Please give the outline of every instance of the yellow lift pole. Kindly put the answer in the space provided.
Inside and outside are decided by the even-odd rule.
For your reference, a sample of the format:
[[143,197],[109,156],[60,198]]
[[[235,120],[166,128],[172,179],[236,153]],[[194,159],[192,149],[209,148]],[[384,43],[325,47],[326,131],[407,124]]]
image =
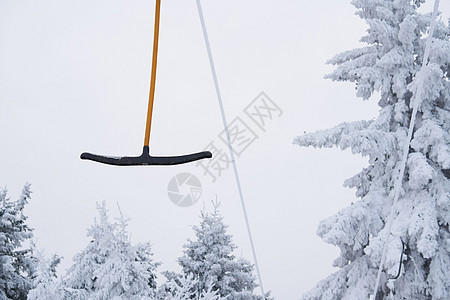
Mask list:
[[150,87],[148,108],[145,135],[144,146],[149,146],[152,117],[154,102],[155,89],[156,81],[157,57],[158,53],[159,29],[160,19],[160,12],[161,0],[156,0],[154,33],[152,65]]

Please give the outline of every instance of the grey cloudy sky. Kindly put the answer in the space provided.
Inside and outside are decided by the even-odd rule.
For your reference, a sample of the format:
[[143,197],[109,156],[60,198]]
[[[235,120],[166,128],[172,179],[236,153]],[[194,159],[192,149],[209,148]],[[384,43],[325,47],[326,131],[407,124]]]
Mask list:
[[[154,1],[134,0],[39,0],[0,0],[0,185],[8,187],[10,196],[16,198],[25,182],[32,183],[33,197],[26,211],[34,228],[38,246],[50,254],[56,252],[64,257],[61,272],[70,266],[72,257],[87,244],[86,230],[96,217],[95,202],[106,200],[113,217],[118,215],[117,202],[125,215],[131,218],[130,231],[134,242],[151,240],[156,259],[163,263],[159,270],[179,270],[175,259],[182,254],[182,245],[193,234],[190,226],[198,223],[199,212],[217,197],[222,204],[222,212],[238,247],[237,255],[252,259],[237,192],[231,170],[227,171],[214,183],[194,164],[172,167],[145,167],[117,168],[79,160],[80,153],[86,151],[114,155],[137,155],[141,151],[145,124],[153,27]],[[278,0],[219,1],[203,0],[203,7],[229,122],[240,116],[259,136],[237,160],[265,288],[279,299],[294,299],[332,271],[331,263],[339,251],[314,235],[318,222],[354,201],[354,191],[342,188],[343,181],[359,171],[366,163],[365,159],[336,149],[326,150],[305,149],[291,145],[292,138],[300,134],[330,127],[344,121],[371,119],[377,114],[376,98],[364,103],[354,96],[354,87],[348,83],[334,83],[322,77],[333,69],[324,62],[340,51],[355,48],[366,27],[348,1],[310,1]],[[223,130],[196,8],[195,1],[162,0],[160,51],[151,150],[153,154],[168,155],[200,151],[213,140],[220,145],[218,136]],[[204,186],[201,201],[191,208],[179,208],[168,200],[167,185],[172,177],[186,171],[197,176]],[[263,90],[283,111],[283,115],[268,123],[264,133],[244,115],[243,109]],[[450,3],[445,0],[440,9],[448,15]]]

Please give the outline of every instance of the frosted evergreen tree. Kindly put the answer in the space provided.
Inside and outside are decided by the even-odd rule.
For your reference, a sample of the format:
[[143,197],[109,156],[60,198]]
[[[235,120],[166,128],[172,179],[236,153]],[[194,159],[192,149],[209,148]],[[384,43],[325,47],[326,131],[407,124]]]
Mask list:
[[208,290],[208,286],[212,284],[212,291],[217,292],[219,297],[225,297],[229,300],[243,299],[262,299],[252,292],[257,285],[253,273],[253,265],[243,258],[236,258],[232,252],[237,248],[232,242],[232,236],[227,233],[227,226],[223,223],[223,219],[218,210],[217,203],[213,213],[202,212],[200,225],[193,227],[196,236],[196,240],[189,240],[184,246],[184,255],[177,260],[182,268],[182,277],[191,276],[197,282],[192,291],[192,295],[190,299],[197,299],[200,295]]
[[108,219],[106,205],[103,201],[102,205],[96,204],[101,219],[88,230],[88,235],[92,240],[83,251],[74,257],[74,265],[70,268],[66,281],[66,286],[72,295],[80,294],[87,299],[149,299],[154,296],[156,285],[155,270],[158,264],[153,262],[151,249],[149,243],[131,245],[129,235],[126,231],[128,220],[121,216],[117,222],[111,223]]
[[53,300],[68,299],[64,296],[65,292],[62,283],[59,279],[57,275],[56,268],[61,261],[61,257],[54,255],[49,259],[45,257],[42,252],[38,252],[36,256],[37,261],[37,265],[33,281],[34,288],[29,291],[27,299],[30,300]]
[[[342,253],[333,263],[339,270],[322,281],[311,291],[304,295],[302,299],[367,299],[372,295],[385,241],[388,247],[381,288],[377,297],[388,299],[450,299],[450,184],[447,177],[450,166],[450,27],[438,21],[434,32],[428,65],[422,68],[427,31],[431,18],[430,14],[421,14],[416,11],[423,0],[353,0],[357,13],[369,25],[368,34],[361,39],[367,46],[339,54],[328,62],[337,66],[336,70],[326,77],[336,81],[348,81],[356,83],[356,95],[364,100],[374,96],[379,97],[380,115],[374,120],[341,124],[331,129],[298,137],[293,142],[301,146],[350,148],[353,153],[358,153],[369,158],[369,166],[345,182],[345,186],[356,189],[356,194],[360,200],[320,223],[317,233],[325,242],[338,246]],[[407,142],[407,135],[412,113],[413,99],[420,102],[405,173],[402,179],[400,196],[393,210],[392,229],[388,240],[386,224],[393,202],[394,184],[398,176],[402,159],[402,150]]]
[[198,285],[198,279],[194,279],[193,273],[186,276],[176,276],[173,272],[172,275],[175,275],[173,279],[162,285],[159,290],[156,299],[161,300],[186,300],[190,299],[203,300],[221,300],[227,298],[220,297],[217,292],[213,290],[213,283],[211,282],[207,285],[206,290],[202,291],[200,295],[196,296],[196,288]]
[[27,218],[23,212],[25,206],[30,198],[30,185],[26,184],[23,189],[20,198],[16,201],[12,201],[8,198],[6,189],[0,191],[0,299],[26,299],[27,293],[32,287],[32,277],[34,272],[35,264],[32,254],[31,245],[30,241],[33,236],[32,230],[26,223]]

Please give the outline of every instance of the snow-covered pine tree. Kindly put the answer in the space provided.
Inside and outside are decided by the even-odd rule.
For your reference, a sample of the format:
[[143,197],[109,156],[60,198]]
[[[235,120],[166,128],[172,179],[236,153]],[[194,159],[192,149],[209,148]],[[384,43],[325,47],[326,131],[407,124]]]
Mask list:
[[[328,147],[337,146],[368,157],[369,166],[345,182],[345,186],[356,189],[360,200],[320,223],[317,233],[325,242],[338,246],[342,252],[333,264],[340,269],[322,281],[311,291],[304,295],[302,299],[368,299],[372,293],[382,255],[386,232],[386,221],[390,213],[393,202],[394,183],[399,173],[402,151],[407,139],[407,134],[412,112],[412,96],[420,103],[401,192],[395,210],[391,234],[389,239],[382,288],[378,295],[386,299],[450,299],[450,183],[445,174],[450,168],[450,28],[439,21],[436,25],[428,66],[421,68],[428,28],[431,18],[430,14],[422,15],[416,10],[424,0],[353,0],[357,13],[369,26],[368,33],[361,41],[367,43],[365,47],[338,54],[328,62],[337,66],[336,70],[326,77],[336,81],[348,81],[356,83],[356,94],[364,100],[368,99],[373,95],[379,96],[380,115],[374,120],[341,124],[331,129],[298,137],[293,142],[301,146]],[[419,80],[423,80],[423,89],[418,89]]]
[[174,277],[162,285],[158,291],[156,299],[161,300],[187,300],[191,299],[202,300],[219,300],[226,299],[218,295],[218,290],[214,291],[212,282],[208,283],[206,290],[202,291],[200,295],[196,297],[196,288],[198,285],[198,279],[195,279],[193,273],[186,276],[177,276],[176,274],[167,272],[166,275]]
[[32,230],[26,223],[27,218],[23,212],[25,206],[30,198],[30,185],[26,184],[23,189],[20,198],[16,201],[12,201],[8,198],[6,189],[0,191],[0,299],[13,299],[15,300],[26,299],[28,292],[32,287],[32,276],[34,272],[35,264],[32,255],[31,245],[30,241],[33,236]]
[[33,283],[34,288],[29,291],[27,298],[29,300],[53,300],[68,299],[64,297],[64,291],[62,283],[58,278],[56,270],[57,265],[60,263],[61,259],[58,255],[54,255],[49,259],[44,256],[43,252],[39,252],[35,251],[36,255],[37,264],[36,269],[34,274]]
[[238,300],[261,299],[261,297],[255,295],[253,291],[257,285],[253,273],[253,264],[242,258],[237,258],[232,254],[236,247],[232,242],[232,236],[227,233],[227,227],[224,223],[218,209],[218,204],[215,204],[215,208],[213,213],[202,212],[200,225],[193,227],[196,236],[196,240],[189,240],[184,246],[184,255],[177,260],[182,268],[182,275],[179,277],[187,277],[192,276],[197,283],[193,291],[192,299],[196,299],[203,293],[208,292],[208,286],[212,283],[212,291],[217,291],[218,295],[230,300]]
[[88,236],[92,239],[85,249],[74,257],[74,264],[69,270],[65,284],[71,294],[83,295],[88,299],[149,299],[154,296],[156,285],[156,280],[155,270],[158,264],[153,262],[151,249],[149,243],[131,245],[129,235],[126,230],[128,220],[121,216],[117,222],[111,223],[108,219],[106,203],[96,204],[100,217],[99,223],[95,223],[88,231]]

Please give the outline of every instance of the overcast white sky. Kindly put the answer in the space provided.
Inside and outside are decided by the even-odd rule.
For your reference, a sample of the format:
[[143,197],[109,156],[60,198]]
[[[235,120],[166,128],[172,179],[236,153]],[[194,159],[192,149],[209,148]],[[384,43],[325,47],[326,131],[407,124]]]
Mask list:
[[[33,196],[26,211],[38,244],[49,255],[55,252],[64,256],[61,272],[70,266],[72,257],[87,244],[86,230],[96,217],[95,201],[107,200],[112,216],[118,216],[117,201],[125,215],[131,218],[130,229],[133,242],[151,240],[156,260],[163,262],[159,270],[178,270],[176,259],[182,254],[182,246],[193,233],[190,226],[198,223],[199,211],[217,197],[222,203],[222,212],[239,249],[236,254],[252,259],[238,196],[231,168],[214,183],[194,164],[172,167],[142,167],[118,168],[79,160],[80,153],[86,151],[114,155],[137,155],[141,152],[145,124],[153,27],[154,1],[134,0],[71,0],[0,0],[0,186],[7,186],[10,197],[17,198],[26,181],[32,184]],[[346,83],[334,83],[322,77],[333,69],[324,62],[341,51],[355,48],[366,27],[348,1],[311,1],[277,0],[219,1],[203,0],[203,6],[220,84],[229,121],[239,116],[252,127],[242,110],[263,90],[283,111],[283,115],[268,123],[265,133],[253,127],[259,137],[237,160],[265,289],[271,290],[277,299],[295,299],[332,271],[331,263],[339,251],[314,235],[318,222],[354,201],[354,191],[342,187],[343,181],[359,171],[368,161],[349,152],[300,148],[292,145],[292,139],[300,134],[330,127],[341,122],[374,118],[377,113],[376,98],[364,103],[355,97],[353,85]],[[164,0],[162,6],[159,64],[151,148],[152,154],[169,155],[200,151],[213,140],[219,144],[218,136],[223,129],[194,0]],[[183,172],[195,174],[203,184],[202,199],[192,208],[180,208],[169,202],[166,186],[172,177]],[[450,1],[441,1],[441,10],[447,18],[450,10]]]

